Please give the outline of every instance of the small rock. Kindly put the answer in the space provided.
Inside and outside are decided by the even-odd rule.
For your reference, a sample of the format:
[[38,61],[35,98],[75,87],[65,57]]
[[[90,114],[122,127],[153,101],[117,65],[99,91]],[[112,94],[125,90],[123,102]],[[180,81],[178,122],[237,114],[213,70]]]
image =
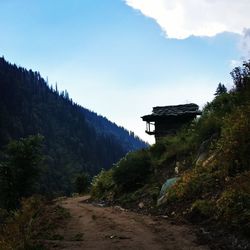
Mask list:
[[142,202],[141,201],[138,205],[138,206],[141,210],[144,206],[144,203]]
[[98,203],[97,206],[102,207],[106,206],[105,205],[104,203]]
[[168,215],[162,215],[161,218],[166,219],[168,219]]
[[202,226],[200,229],[200,231],[201,233],[205,235],[205,234],[209,234],[208,230],[207,232]]
[[114,209],[122,211],[126,211],[126,209],[125,209],[120,206],[114,206]]
[[175,216],[176,213],[173,211],[171,214],[171,216]]
[[180,166],[180,162],[176,162],[175,171],[175,172],[178,176],[179,172],[179,169],[181,165]]

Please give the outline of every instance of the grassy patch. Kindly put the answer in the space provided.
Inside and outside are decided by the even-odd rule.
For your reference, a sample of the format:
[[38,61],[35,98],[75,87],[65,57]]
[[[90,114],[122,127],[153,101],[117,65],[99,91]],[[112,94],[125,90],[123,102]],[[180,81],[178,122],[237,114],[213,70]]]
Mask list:
[[63,208],[57,205],[50,203],[46,202],[45,199],[39,196],[34,196],[29,198],[22,201],[20,209],[10,214],[9,215],[4,224],[1,225],[0,242],[0,249],[18,249],[22,250],[35,249],[44,249],[41,242],[46,239],[50,239],[55,237],[55,229],[61,225],[65,221],[63,220],[70,217],[69,212]]

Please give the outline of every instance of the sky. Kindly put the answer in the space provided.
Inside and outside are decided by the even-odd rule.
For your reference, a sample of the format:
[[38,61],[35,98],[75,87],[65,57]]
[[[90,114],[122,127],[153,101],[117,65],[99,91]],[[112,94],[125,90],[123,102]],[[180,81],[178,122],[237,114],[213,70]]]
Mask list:
[[155,139],[145,133],[145,124],[139,117],[151,113],[153,106],[161,106],[182,104],[194,102],[201,107],[213,98],[217,86],[220,81],[229,88],[232,86],[230,71],[250,58],[250,0],[88,0],[0,0],[0,55],[10,62],[38,72],[54,86],[57,82],[59,90],[67,90],[71,98],[80,105],[106,117],[117,124],[133,131],[145,141],[153,143]]

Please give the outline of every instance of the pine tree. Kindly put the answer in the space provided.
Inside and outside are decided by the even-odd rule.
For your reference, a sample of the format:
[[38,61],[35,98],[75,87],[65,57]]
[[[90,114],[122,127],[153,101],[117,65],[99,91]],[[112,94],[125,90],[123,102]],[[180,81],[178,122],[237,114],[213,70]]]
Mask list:
[[41,145],[43,137],[39,135],[35,136],[31,136],[18,140],[13,140],[8,144],[4,153],[5,155],[4,160],[0,164],[0,204],[2,208],[9,209],[13,209],[18,206],[20,201],[22,197],[27,197],[33,193],[36,182],[39,175],[39,166],[42,160]]
[[224,84],[219,83],[215,93],[214,95],[216,96],[220,96],[219,95],[227,93],[227,89]]

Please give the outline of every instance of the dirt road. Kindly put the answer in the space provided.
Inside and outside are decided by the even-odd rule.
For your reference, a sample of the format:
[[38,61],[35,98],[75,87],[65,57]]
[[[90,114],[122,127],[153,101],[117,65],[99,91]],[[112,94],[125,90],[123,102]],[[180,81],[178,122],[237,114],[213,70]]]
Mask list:
[[182,249],[210,249],[206,246],[199,246],[196,242],[196,238],[190,227],[181,225],[182,226],[174,225],[164,219],[141,215],[132,212],[126,211],[119,207],[103,207],[96,205],[86,203],[87,196],[70,198],[60,201],[60,205],[69,210],[71,216],[65,224],[65,227],[58,230],[58,234],[61,238],[52,242],[53,249],[67,249],[72,250],[89,249],[102,250],[125,249],[145,250]]

